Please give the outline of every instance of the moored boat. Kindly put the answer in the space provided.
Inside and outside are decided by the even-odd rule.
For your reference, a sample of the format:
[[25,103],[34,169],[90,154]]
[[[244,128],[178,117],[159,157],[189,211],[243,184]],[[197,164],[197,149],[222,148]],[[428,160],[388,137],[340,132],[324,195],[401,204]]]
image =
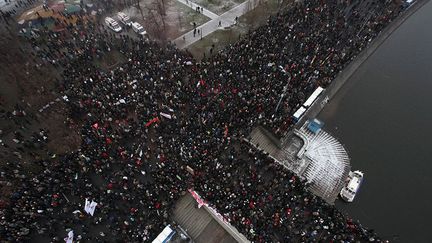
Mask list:
[[357,170],[358,171],[350,172],[349,175],[346,186],[341,189],[340,195],[343,200],[347,202],[352,202],[354,199],[360,187],[361,183],[363,179],[363,174],[362,172]]

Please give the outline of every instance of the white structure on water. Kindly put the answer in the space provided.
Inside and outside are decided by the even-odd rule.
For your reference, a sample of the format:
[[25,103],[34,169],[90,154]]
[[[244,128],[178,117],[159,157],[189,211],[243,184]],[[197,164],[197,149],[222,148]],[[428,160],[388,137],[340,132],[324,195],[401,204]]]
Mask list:
[[301,164],[302,171],[296,171],[301,177],[305,178],[310,185],[310,190],[324,199],[329,202],[334,202],[338,195],[344,185],[345,181],[349,174],[350,170],[350,160],[346,151],[342,145],[333,137],[321,129],[321,127],[313,126],[313,123],[319,121],[308,121],[300,129],[295,131],[294,134],[303,140],[303,145],[296,155],[297,164]]
[[288,169],[307,181],[309,190],[329,203],[333,204],[345,183],[350,171],[350,161],[347,153],[343,146],[333,137],[321,129],[323,125],[320,121],[316,120],[306,122],[303,126],[291,133],[280,141],[262,127],[256,127],[252,132],[248,142],[257,148],[266,152],[273,159]]

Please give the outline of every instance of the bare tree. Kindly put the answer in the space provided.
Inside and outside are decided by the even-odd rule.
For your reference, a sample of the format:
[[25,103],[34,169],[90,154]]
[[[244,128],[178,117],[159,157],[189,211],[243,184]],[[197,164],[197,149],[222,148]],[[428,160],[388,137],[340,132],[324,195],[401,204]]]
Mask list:
[[247,13],[248,12],[252,9],[252,4],[250,0],[247,0],[246,7],[243,12],[243,14]]
[[165,19],[166,15],[166,12],[164,0],[156,0],[155,3],[157,11],[158,14],[162,22],[163,28],[165,31],[166,27]]
[[181,19],[182,21],[180,11],[177,12],[178,17],[179,29],[182,29],[182,22]]
[[166,26],[167,28],[166,19],[166,0],[153,0],[145,4],[144,8],[147,16],[146,15],[148,25],[159,40],[165,41],[166,39]]
[[165,4],[166,0],[157,0],[158,4],[159,4],[161,9],[161,13],[165,16],[166,16],[166,9]]
[[140,0],[135,0],[135,4],[136,6],[140,12],[141,16],[144,22],[144,20],[145,20],[142,8],[140,4]]

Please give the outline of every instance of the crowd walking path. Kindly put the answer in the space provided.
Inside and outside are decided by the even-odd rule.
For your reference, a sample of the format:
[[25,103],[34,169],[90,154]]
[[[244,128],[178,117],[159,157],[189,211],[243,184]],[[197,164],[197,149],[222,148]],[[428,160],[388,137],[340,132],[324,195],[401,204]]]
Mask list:
[[[262,0],[247,0],[228,11],[219,16],[215,18],[210,17],[211,20],[202,25],[197,27],[196,30],[192,30],[179,37],[173,41],[179,49],[184,49],[203,38],[217,30],[227,28],[232,26],[236,24],[236,19],[257,7]],[[209,10],[203,8],[203,14],[209,17],[208,15]],[[176,0],[178,1],[186,4],[186,0]],[[189,0],[187,2],[191,3],[191,1]],[[190,6],[196,6],[194,5],[187,5]]]

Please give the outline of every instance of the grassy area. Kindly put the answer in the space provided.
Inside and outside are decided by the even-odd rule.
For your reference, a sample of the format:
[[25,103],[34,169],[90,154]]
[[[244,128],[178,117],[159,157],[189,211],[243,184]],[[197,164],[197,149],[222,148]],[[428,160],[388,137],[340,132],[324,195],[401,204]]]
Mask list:
[[137,21],[143,25],[152,39],[161,40],[172,40],[193,29],[193,23],[200,25],[210,20],[209,18],[180,3],[175,0],[167,0],[165,3],[165,11],[160,11],[154,3],[153,1],[141,1],[142,16],[138,8],[132,7],[121,10],[130,16],[135,21]]
[[176,1],[176,6],[175,6],[178,11],[178,15],[181,17],[177,17],[178,19],[179,31],[179,35],[181,35],[193,29],[193,23],[195,22],[198,26],[203,24],[210,20],[209,18],[199,13],[198,13],[189,7],[188,7],[183,4]]
[[196,3],[200,5],[214,13],[220,15],[231,9],[237,5],[245,1],[246,0],[192,0]]
[[233,29],[226,30],[218,30],[214,32],[208,36],[196,42],[187,49],[196,59],[202,59],[206,54],[206,57],[210,56],[210,49],[214,46],[213,54],[223,49],[228,45],[233,43],[239,40],[240,32]]
[[206,57],[210,56],[210,50],[214,44],[213,54],[222,49],[226,46],[235,42],[242,36],[253,30],[266,23],[268,17],[278,12],[280,5],[277,0],[269,0],[260,4],[262,5],[255,8],[255,9],[240,17],[237,25],[227,30],[219,30],[207,36],[201,40],[195,43],[187,48],[189,52],[191,52],[194,57],[198,59],[202,59],[205,53]]

